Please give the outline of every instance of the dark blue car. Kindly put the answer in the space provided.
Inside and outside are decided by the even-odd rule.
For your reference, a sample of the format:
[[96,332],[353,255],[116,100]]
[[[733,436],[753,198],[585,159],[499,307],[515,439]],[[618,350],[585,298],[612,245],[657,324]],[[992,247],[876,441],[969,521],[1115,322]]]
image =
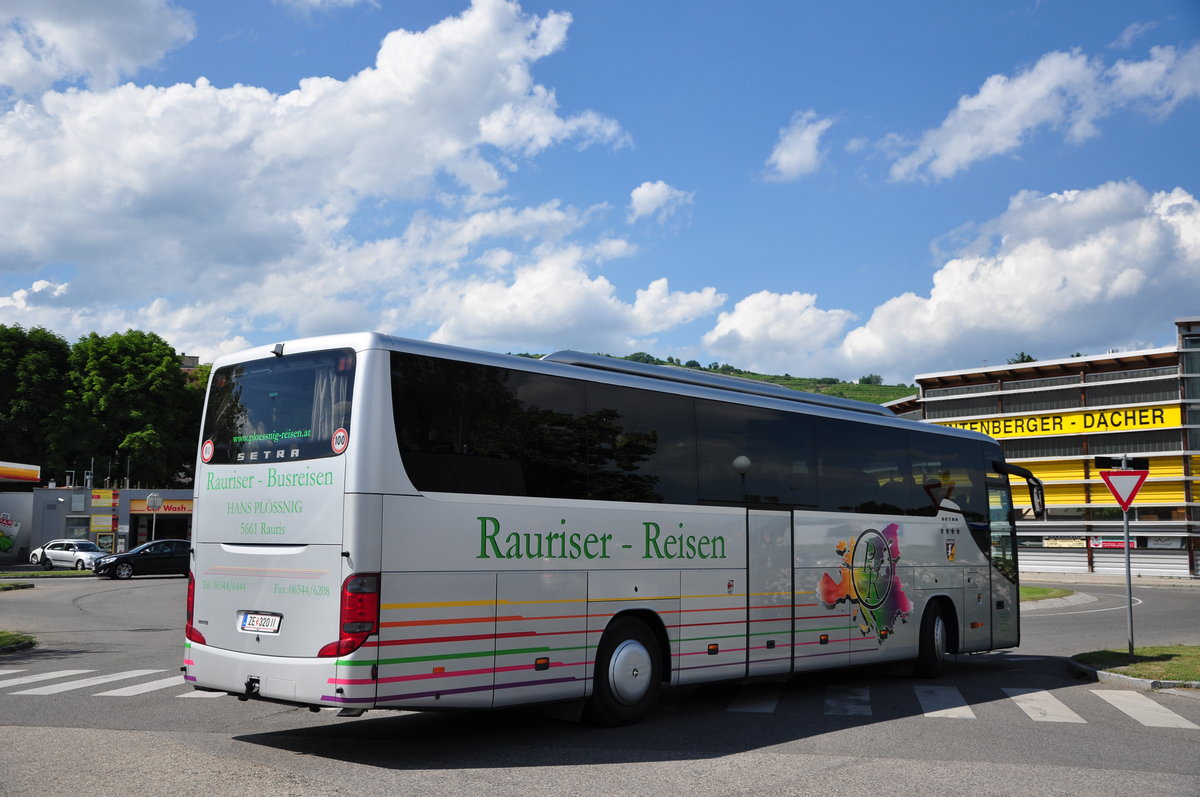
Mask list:
[[151,575],[174,574],[188,575],[190,567],[190,553],[191,543],[186,540],[165,539],[151,541],[123,553],[106,555],[97,559],[94,564],[93,571],[96,576],[105,576],[117,579],[128,579],[136,575]]

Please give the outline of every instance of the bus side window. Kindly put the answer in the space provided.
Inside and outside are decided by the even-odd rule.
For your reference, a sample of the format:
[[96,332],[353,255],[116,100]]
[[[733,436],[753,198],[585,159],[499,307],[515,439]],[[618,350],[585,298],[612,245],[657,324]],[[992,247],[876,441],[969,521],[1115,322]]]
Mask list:
[[908,436],[906,431],[879,425],[818,418],[814,420],[818,464],[819,508],[826,511],[904,514],[912,501],[909,474]]
[[586,388],[587,414],[588,497],[597,500],[637,501],[696,504],[696,436],[694,400],[688,397],[591,382]]
[[968,522],[982,522],[986,517],[986,494],[984,470],[986,444],[973,440],[948,437],[933,438],[915,438],[913,448],[913,473],[916,484],[912,514],[930,516],[935,515],[943,500],[948,500],[960,509]]
[[[775,504],[808,508],[816,507],[815,470],[812,461],[811,423],[807,415],[722,402],[697,400],[697,415],[700,499],[702,503],[734,503]],[[739,456],[749,457],[751,465],[743,480],[731,464]]]

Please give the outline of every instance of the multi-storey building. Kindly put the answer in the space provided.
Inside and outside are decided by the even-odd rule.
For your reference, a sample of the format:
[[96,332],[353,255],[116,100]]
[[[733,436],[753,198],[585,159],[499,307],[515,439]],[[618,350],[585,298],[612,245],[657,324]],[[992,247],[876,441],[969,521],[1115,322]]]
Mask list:
[[[889,404],[900,415],[987,433],[1001,442],[1009,460],[1027,467],[1046,484],[1047,515],[1036,521],[1027,509],[1018,526],[1021,544],[1020,565],[1023,571],[1125,573],[1123,512],[1098,473],[1096,458],[1128,456],[1148,460],[1149,473],[1129,511],[1131,570],[1138,575],[1200,576],[1200,317],[1177,320],[1177,345],[1165,348],[1021,363],[917,375],[919,395]],[[1014,500],[1028,495],[1027,491],[1014,489]]]

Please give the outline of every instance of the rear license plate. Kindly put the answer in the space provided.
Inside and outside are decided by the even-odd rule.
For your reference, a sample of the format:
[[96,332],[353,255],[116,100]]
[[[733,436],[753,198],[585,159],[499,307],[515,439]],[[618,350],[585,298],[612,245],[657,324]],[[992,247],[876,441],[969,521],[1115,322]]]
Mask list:
[[240,626],[241,631],[252,633],[266,633],[271,634],[278,633],[283,615],[251,612],[244,612],[241,617]]

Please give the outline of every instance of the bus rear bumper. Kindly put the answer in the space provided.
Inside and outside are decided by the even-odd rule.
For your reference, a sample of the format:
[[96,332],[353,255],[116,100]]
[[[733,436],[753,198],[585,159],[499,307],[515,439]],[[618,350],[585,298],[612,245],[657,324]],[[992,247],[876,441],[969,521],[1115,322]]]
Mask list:
[[375,684],[348,685],[338,684],[336,658],[298,658],[248,655],[243,652],[229,651],[189,642],[185,652],[183,669],[185,682],[200,690],[225,692],[243,699],[258,699],[295,705],[370,708],[374,702]]

